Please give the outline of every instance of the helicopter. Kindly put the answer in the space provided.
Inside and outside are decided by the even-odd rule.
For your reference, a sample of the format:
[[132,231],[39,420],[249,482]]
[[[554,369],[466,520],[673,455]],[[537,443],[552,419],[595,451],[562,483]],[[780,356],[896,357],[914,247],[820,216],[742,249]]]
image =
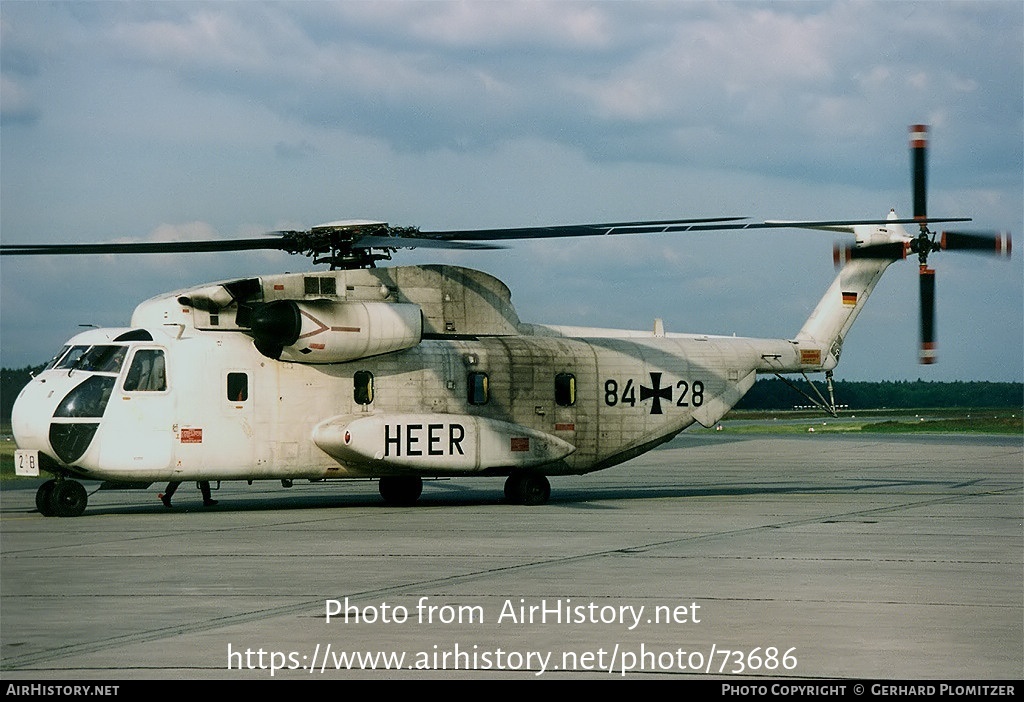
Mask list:
[[[830,415],[837,413],[831,381],[845,338],[886,268],[915,254],[919,263],[922,363],[935,363],[935,274],[927,259],[940,250],[960,250],[1009,257],[1012,241],[1007,233],[931,230],[933,223],[964,222],[969,218],[929,218],[926,209],[927,126],[910,127],[913,217],[854,220],[746,222],[739,216],[478,230],[424,231],[373,220],[343,220],[251,239],[99,244],[1,244],[0,256],[225,252],[267,249],[305,255],[327,270],[254,276],[205,284],[156,296],[138,304],[127,327],[86,330],[71,338],[19,394],[11,416],[19,475],[53,474],[36,492],[36,507],[45,516],[74,517],[84,513],[89,497],[80,480],[98,480],[108,487],[148,487],[156,482],[274,480],[289,488],[295,480],[374,479],[386,503],[411,506],[421,495],[424,478],[505,476],[504,497],[516,505],[544,505],[551,495],[550,476],[587,474],[623,463],[668,441],[693,424],[713,428],[763,374],[804,376],[814,394],[797,389]],[[854,245],[835,248],[836,277],[794,337],[770,339],[666,332],[659,320],[646,331],[554,326],[521,322],[505,284],[489,274],[455,265],[376,266],[403,248],[493,249],[518,239],[778,228],[809,228],[855,235]],[[808,375],[824,373],[828,399]]]

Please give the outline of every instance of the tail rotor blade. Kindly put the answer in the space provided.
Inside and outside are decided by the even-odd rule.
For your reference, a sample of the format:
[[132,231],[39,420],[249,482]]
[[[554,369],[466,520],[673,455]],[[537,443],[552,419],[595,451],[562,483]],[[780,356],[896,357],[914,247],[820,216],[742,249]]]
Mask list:
[[915,219],[922,220],[927,218],[927,152],[928,126],[919,124],[909,127],[912,169],[913,205],[913,215]]
[[934,364],[937,360],[935,330],[935,270],[921,265],[920,270],[920,327],[921,335],[920,364]]
[[841,267],[851,260],[861,259],[884,260],[901,260],[907,258],[907,246],[903,241],[886,243],[857,247],[834,245],[833,250],[833,260],[836,267]]
[[1009,232],[988,233],[950,232],[941,232],[940,245],[942,250],[962,250],[993,255],[1006,258],[1010,258],[1012,242]]

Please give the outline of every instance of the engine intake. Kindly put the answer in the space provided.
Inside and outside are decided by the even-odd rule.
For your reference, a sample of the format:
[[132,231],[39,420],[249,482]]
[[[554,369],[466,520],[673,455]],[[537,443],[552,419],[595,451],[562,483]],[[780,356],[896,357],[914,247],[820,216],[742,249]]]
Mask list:
[[278,360],[305,363],[333,363],[344,362],[410,348],[418,344],[422,335],[422,316],[419,306],[407,303],[365,302],[338,302],[329,300],[296,301],[292,300],[276,300],[253,309],[250,322],[256,348],[265,356]]

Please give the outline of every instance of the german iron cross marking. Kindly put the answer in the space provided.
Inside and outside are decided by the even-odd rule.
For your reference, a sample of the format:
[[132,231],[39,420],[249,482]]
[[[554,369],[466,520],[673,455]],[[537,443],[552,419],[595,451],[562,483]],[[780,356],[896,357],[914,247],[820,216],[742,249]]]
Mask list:
[[662,414],[661,399],[672,402],[672,390],[671,386],[661,389],[660,384],[662,373],[658,372],[651,372],[650,375],[653,388],[640,385],[640,398],[641,402],[649,398],[653,398],[650,414]]

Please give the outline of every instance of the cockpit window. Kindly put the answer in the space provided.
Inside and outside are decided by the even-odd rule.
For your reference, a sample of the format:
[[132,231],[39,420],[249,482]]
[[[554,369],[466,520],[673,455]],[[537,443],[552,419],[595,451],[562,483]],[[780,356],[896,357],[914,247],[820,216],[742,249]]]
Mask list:
[[130,367],[125,379],[123,389],[128,392],[159,391],[166,391],[166,374],[164,352],[158,349],[141,349],[135,353]]
[[83,357],[79,365],[82,369],[96,372],[109,373],[119,373],[127,353],[127,346],[92,346]]
[[117,373],[121,370],[127,351],[127,347],[116,345],[97,345],[93,346],[74,346],[53,366],[58,369],[80,370],[104,373]]
[[144,329],[136,329],[121,334],[112,341],[148,341],[152,342],[154,340],[150,332]]
[[57,369],[62,369],[77,368],[77,363],[88,350],[90,346],[74,346],[69,348],[65,346],[65,351],[61,353],[61,357],[54,367]]
[[54,413],[54,417],[71,418],[98,418],[102,416],[111,394],[116,379],[112,377],[96,376],[91,376],[70,392],[61,402]]
[[63,346],[61,350],[47,363],[43,370],[49,370],[55,368],[59,362],[60,362],[71,347],[69,346]]

